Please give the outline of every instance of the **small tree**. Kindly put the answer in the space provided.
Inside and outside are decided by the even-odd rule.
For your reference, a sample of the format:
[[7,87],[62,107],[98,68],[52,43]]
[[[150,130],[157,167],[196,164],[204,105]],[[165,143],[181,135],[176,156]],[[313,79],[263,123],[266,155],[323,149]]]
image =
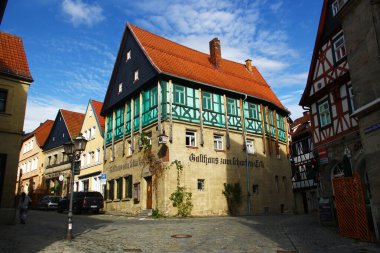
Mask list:
[[171,163],[171,165],[175,164],[177,171],[177,186],[176,191],[174,191],[171,195],[169,199],[172,201],[173,207],[177,207],[178,211],[177,215],[179,216],[186,217],[190,215],[193,207],[193,205],[191,201],[192,195],[192,193],[186,191],[184,186],[180,186],[180,177],[183,171],[183,166],[180,161],[176,160],[175,161]]
[[224,189],[222,192],[222,193],[225,197],[227,201],[228,210],[229,214],[234,215],[237,207],[238,206],[239,206],[241,202],[241,188],[240,183],[230,184],[232,183],[224,183]]

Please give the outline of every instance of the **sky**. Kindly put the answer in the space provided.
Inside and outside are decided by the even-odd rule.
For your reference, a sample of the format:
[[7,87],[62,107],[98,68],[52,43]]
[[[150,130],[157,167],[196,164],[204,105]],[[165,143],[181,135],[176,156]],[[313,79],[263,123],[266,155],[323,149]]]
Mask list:
[[54,120],[59,109],[65,109],[85,113],[89,99],[103,101],[109,82],[125,26],[130,23],[171,40],[205,53],[209,53],[209,41],[215,37],[219,38],[221,42],[222,57],[244,64],[246,59],[252,59],[252,64],[256,66],[280,100],[290,112],[293,120],[301,116],[303,110],[298,105],[305,86],[308,73],[322,6],[322,0],[176,0],[169,1],[159,0],[109,0],[105,1],[85,0],[11,0],[6,7],[0,30],[22,37],[31,73],[34,80],[29,89],[24,127],[25,132],[32,131],[48,118]]

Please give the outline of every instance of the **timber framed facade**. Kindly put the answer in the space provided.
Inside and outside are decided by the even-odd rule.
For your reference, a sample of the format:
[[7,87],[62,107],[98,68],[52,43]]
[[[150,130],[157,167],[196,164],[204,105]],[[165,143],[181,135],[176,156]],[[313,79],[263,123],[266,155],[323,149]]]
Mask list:
[[[176,187],[177,174],[171,163],[176,160],[181,162],[184,167],[180,180],[181,184],[193,194],[193,215],[221,215],[227,213],[227,204],[222,192],[224,183],[240,183],[242,190],[242,202],[238,209],[239,214],[248,214],[268,212],[283,212],[293,210],[293,205],[288,155],[287,112],[260,74],[248,59],[245,65],[221,59],[220,42],[216,38],[210,42],[210,56],[185,47],[131,25],[127,25],[103,106],[102,113],[106,118],[104,145],[105,153],[104,171],[107,175],[106,209],[135,213],[154,208],[168,215],[175,215],[176,210],[168,199]],[[166,168],[158,180],[144,157],[143,137],[148,139],[157,162]],[[169,140],[163,144],[158,138],[165,135]]]

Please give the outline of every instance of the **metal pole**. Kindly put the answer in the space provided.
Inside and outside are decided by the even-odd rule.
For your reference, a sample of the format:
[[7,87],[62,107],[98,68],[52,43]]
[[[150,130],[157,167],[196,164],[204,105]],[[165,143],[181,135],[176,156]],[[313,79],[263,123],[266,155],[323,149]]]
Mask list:
[[75,154],[74,154],[70,157],[71,161],[71,169],[70,188],[70,195],[69,208],[68,217],[66,240],[71,240],[73,239],[72,224],[72,215],[73,201],[73,197],[74,179],[74,168],[75,158]]

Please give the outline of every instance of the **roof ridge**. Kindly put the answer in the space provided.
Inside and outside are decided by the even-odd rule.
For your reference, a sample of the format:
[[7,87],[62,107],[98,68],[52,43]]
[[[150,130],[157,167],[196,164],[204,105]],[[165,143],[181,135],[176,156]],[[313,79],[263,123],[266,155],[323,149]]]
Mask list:
[[[185,48],[194,52],[202,54],[206,56],[211,56],[207,53],[205,53],[203,52],[179,43],[164,37],[153,33],[137,26],[132,24],[130,24],[131,26],[141,30],[150,34],[161,38],[169,42]],[[235,64],[244,65],[244,63],[235,61],[225,58],[222,57],[221,60],[223,61],[227,61]],[[160,49],[159,48],[150,46],[152,48],[159,49],[160,51],[164,51],[167,52],[169,51],[166,49]],[[253,65],[252,67],[257,67]]]

